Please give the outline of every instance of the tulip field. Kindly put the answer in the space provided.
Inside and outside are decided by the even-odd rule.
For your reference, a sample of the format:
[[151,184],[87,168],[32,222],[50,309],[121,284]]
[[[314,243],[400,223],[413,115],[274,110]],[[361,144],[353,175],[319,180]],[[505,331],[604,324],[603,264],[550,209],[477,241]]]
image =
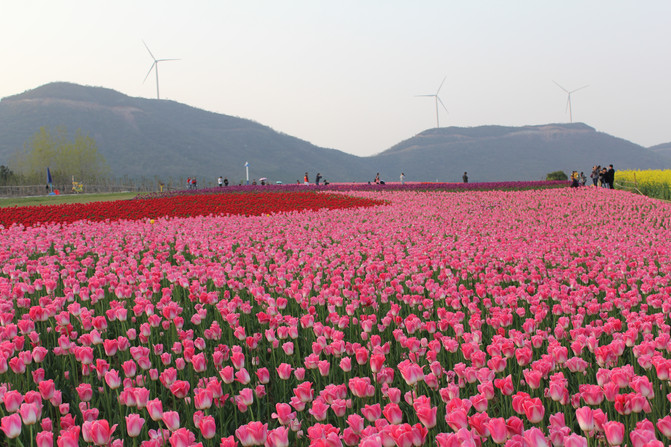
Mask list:
[[671,204],[622,191],[591,188],[444,191],[427,189],[303,191],[278,189],[271,192],[190,194],[69,206],[0,209],[0,446],[268,446],[440,446],[669,446],[671,435]]

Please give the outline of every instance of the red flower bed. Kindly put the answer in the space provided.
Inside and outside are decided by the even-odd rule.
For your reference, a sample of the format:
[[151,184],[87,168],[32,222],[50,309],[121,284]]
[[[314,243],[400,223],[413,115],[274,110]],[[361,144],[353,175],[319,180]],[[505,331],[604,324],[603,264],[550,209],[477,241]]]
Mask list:
[[352,197],[339,194],[323,194],[312,192],[293,192],[289,193],[276,192],[268,193],[189,195],[106,202],[93,202],[82,204],[71,204],[17,207],[0,209],[0,225],[8,227],[15,223],[30,226],[42,223],[68,223],[80,220],[98,221],[113,220],[137,220],[147,218],[151,219],[163,217],[184,217],[210,215],[256,215],[304,210],[308,209],[313,210],[324,208],[333,209],[373,206],[384,202],[369,199]]

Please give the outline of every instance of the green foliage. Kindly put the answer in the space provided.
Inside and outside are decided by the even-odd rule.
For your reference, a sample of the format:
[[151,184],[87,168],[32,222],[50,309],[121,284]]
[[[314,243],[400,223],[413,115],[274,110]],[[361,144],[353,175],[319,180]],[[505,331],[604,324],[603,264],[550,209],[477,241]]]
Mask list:
[[67,130],[59,127],[52,131],[48,128],[41,127],[24,146],[22,151],[17,152],[14,156],[14,165],[16,170],[25,177],[32,181],[44,182],[47,168],[50,168],[54,183],[69,183],[73,177],[80,182],[85,182],[108,177],[110,172],[109,167],[103,156],[99,153],[94,139],[78,130],[72,142],[68,137]]
[[546,180],[551,181],[557,181],[568,180],[568,177],[566,173],[560,170],[558,171],[551,172],[546,175]]
[[14,175],[10,168],[4,165],[0,165],[0,185],[4,186],[5,185],[9,184],[15,176]]

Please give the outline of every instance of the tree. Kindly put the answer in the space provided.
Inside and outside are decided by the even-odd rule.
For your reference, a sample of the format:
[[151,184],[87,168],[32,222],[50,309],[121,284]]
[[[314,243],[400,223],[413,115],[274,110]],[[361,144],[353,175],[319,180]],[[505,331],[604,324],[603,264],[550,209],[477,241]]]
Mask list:
[[110,172],[109,166],[102,155],[98,152],[96,143],[94,139],[78,130],[73,141],[69,140],[66,128],[58,127],[54,131],[42,126],[24,145],[23,150],[15,154],[15,167],[17,171],[28,177],[33,181],[42,181],[49,167],[55,183],[69,183],[73,175],[77,181],[90,182],[94,180],[107,177]]
[[4,165],[0,165],[0,185],[7,185],[14,176],[14,174],[9,167],[8,167]]
[[561,171],[555,171],[547,174],[546,179],[546,180],[551,181],[559,181],[568,180],[568,177],[566,173],[560,170]]

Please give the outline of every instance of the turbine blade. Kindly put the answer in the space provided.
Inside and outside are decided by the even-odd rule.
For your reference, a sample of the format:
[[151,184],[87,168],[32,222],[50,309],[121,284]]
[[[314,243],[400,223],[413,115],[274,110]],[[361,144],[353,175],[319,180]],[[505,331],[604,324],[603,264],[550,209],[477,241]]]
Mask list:
[[434,97],[437,95],[431,94],[425,94],[421,95],[415,95],[415,97]]
[[143,39],[142,41],[143,43],[150,55],[155,62],[156,60],[156,59],[147,45]]
[[182,59],[159,59],[157,60],[156,61],[156,62],[169,61],[178,61]]
[[144,83],[148,77],[151,72],[154,68],[156,64],[156,62],[154,62],[151,66],[144,79],[143,82]]
[[440,85],[436,93],[436,95],[439,93],[446,79],[446,76],[445,76]]
[[449,114],[449,112],[442,100],[438,96],[436,97],[438,101],[446,112]]
[[569,91],[567,90],[555,81],[553,80],[554,83],[563,90],[567,93],[569,93]]
[[583,86],[577,89],[571,91],[570,93],[574,93],[575,92],[583,89],[588,87],[590,85],[587,85]]

